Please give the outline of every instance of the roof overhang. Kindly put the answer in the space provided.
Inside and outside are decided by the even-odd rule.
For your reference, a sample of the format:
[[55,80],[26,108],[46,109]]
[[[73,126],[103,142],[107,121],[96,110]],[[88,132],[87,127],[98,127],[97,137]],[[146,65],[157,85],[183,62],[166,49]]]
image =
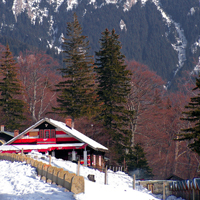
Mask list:
[[3,153],[18,153],[22,151],[26,153],[31,152],[33,150],[35,150],[39,152],[44,152],[56,150],[65,150],[82,149],[86,149],[84,148],[88,145],[84,143],[69,143],[67,144],[49,144],[31,145],[4,145],[0,146],[0,152]]

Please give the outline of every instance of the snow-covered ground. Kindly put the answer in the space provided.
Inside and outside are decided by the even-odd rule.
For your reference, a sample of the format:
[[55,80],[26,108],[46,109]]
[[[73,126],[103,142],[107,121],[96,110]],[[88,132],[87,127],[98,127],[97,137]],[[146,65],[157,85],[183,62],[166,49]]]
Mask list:
[[[40,199],[55,200],[95,200],[111,200],[109,199],[120,200],[124,199],[127,200],[159,200],[162,196],[155,197],[151,193],[141,186],[136,183],[136,188],[134,191],[132,188],[133,181],[131,177],[126,174],[122,172],[113,172],[108,169],[107,185],[104,184],[105,177],[104,173],[100,172],[100,171],[81,166],[80,171],[80,175],[85,177],[85,193],[83,193],[76,195],[70,192],[66,192],[64,188],[60,188],[55,185],[52,185],[45,183],[37,177],[36,170],[32,167],[24,162],[24,163],[19,162],[1,161],[0,159],[0,200],[36,200]],[[59,167],[61,167],[65,170],[76,173],[77,171],[77,165],[69,161],[65,161],[52,157],[52,165]],[[48,157],[42,156],[41,154],[37,154],[37,157],[38,160],[42,158],[42,161],[48,163]],[[94,174],[96,182],[92,182],[87,179],[88,174]],[[171,196],[166,199],[169,200],[181,200],[181,198],[177,198],[173,196]],[[35,158],[36,154],[34,152],[30,155]]]

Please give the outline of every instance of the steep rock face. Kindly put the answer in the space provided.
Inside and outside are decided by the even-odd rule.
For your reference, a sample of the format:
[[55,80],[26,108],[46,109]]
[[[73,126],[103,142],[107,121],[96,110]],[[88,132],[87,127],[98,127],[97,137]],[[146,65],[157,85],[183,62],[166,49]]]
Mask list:
[[88,35],[92,49],[92,53],[99,49],[99,40],[101,36],[101,32],[107,28],[110,30],[114,28],[119,35],[123,46],[122,51],[128,60],[135,60],[147,65],[170,84],[175,79],[180,76],[181,71],[187,70],[191,71],[198,68],[200,48],[200,23],[199,19],[200,9],[200,5],[198,0],[186,0],[183,2],[179,0],[88,0],[84,1],[78,0],[0,0],[0,43],[4,44],[9,43],[12,51],[17,54],[19,51],[23,51],[27,48],[38,48],[44,50],[62,60],[62,55],[58,54],[61,50],[62,38],[66,30],[66,22],[71,21],[72,13],[75,11],[83,28],[84,34]]

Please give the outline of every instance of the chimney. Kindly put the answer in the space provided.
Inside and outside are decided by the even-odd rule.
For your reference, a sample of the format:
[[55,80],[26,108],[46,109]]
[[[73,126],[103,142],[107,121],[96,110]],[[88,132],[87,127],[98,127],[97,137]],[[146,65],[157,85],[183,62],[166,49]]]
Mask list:
[[1,131],[4,132],[4,125],[1,125]]
[[14,130],[14,137],[18,136],[19,134],[19,130]]
[[68,126],[70,128],[72,128],[72,119],[67,118],[65,121],[67,127]]

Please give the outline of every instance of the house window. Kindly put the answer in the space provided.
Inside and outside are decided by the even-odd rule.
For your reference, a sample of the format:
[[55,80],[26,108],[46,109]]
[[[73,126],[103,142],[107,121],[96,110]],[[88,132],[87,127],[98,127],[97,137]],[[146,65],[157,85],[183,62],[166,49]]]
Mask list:
[[54,138],[55,138],[55,129],[51,129],[51,136],[49,137]]
[[40,130],[39,133],[39,138],[44,138],[43,130]]
[[50,138],[50,130],[44,130],[44,138]]
[[50,129],[46,129],[46,130],[41,129],[39,132],[39,138],[55,138],[55,129],[51,129],[50,131]]

